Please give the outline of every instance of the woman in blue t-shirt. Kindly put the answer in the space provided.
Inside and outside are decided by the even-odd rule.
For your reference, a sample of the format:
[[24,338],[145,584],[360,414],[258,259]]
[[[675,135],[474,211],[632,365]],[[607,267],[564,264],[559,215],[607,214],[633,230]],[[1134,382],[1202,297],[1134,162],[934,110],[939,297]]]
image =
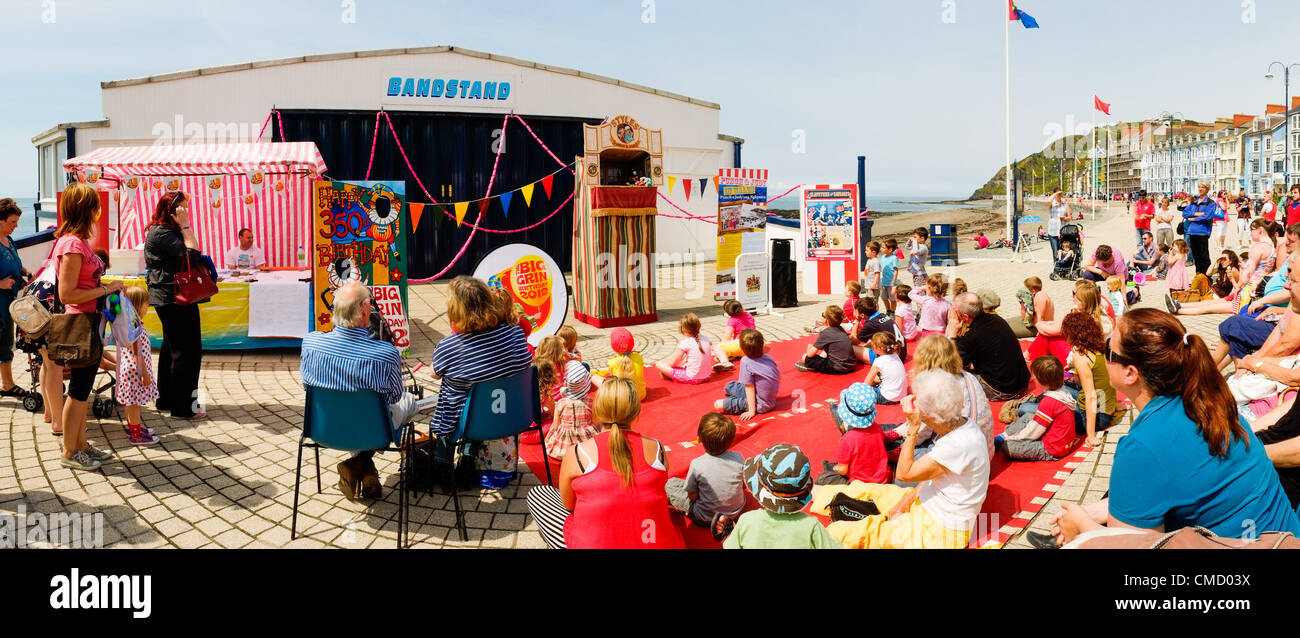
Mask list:
[[1131,399],[1140,412],[1116,450],[1109,497],[1084,508],[1070,503],[1052,519],[1052,530],[1062,545],[1081,533],[1099,530],[1102,525],[1168,532],[1187,526],[1201,526],[1222,537],[1252,538],[1267,530],[1300,534],[1300,519],[1291,507],[1274,468],[1257,436],[1241,425],[1231,393],[1200,336],[1189,334],[1175,317],[1157,309],[1145,308],[1128,312],[1119,320],[1107,346],[1107,368],[1113,387]]

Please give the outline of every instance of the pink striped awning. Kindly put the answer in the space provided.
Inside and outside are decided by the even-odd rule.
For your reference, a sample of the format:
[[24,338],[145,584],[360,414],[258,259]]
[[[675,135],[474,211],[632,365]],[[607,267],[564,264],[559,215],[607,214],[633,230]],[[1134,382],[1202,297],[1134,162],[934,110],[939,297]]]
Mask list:
[[62,166],[68,171],[99,170],[107,177],[115,181],[128,175],[143,176],[237,175],[259,170],[269,174],[305,174],[316,178],[325,172],[326,166],[317,146],[311,142],[296,142],[274,143],[259,142],[253,143],[162,145],[118,147],[103,147],[65,161]]

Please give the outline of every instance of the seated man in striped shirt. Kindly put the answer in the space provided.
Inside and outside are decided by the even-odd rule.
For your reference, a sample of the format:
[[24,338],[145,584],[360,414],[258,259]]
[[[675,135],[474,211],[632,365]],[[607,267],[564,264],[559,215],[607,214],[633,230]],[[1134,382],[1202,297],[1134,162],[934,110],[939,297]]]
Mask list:
[[[370,316],[373,311],[369,289],[361,283],[353,282],[340,287],[335,294],[333,314],[334,329],[330,332],[313,332],[304,337],[301,353],[301,372],[303,384],[327,389],[345,391],[374,390],[385,396],[394,424],[406,423],[418,410],[415,397],[405,390],[402,381],[402,366],[400,353],[393,344],[369,337]],[[373,451],[363,451],[339,465],[340,489],[350,499],[360,496],[352,493],[352,482],[348,479],[359,474],[362,478],[363,493],[368,497],[378,498],[380,492],[373,460]]]

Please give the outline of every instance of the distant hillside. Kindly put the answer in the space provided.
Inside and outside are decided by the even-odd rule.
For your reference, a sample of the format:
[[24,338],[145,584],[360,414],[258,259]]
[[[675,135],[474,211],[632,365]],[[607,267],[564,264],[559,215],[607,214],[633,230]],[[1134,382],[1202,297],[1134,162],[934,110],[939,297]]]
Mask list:
[[[1049,194],[1059,183],[1060,171],[1058,167],[1063,168],[1065,181],[1068,187],[1071,169],[1076,166],[1074,157],[1084,158],[1085,164],[1091,139],[1090,135],[1077,135],[1058,140],[1043,151],[1038,152],[1016,161],[1014,165],[1019,171],[1025,185],[1030,191],[1031,195]],[[989,199],[996,195],[1006,195],[1006,169],[1003,165],[988,181],[970,196],[968,200]],[[1032,176],[1037,173],[1037,180]]]

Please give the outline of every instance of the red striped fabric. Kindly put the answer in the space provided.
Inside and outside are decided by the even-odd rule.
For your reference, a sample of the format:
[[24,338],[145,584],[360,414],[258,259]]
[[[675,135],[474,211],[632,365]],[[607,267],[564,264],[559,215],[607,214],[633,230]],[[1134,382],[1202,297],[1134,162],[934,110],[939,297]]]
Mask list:
[[[203,252],[222,267],[225,252],[236,245],[238,230],[247,227],[255,233],[255,244],[264,249],[269,267],[305,267],[296,260],[297,247],[310,245],[312,181],[327,169],[314,142],[130,147],[104,147],[64,162],[65,170],[101,169],[109,184],[117,185],[126,175],[148,176],[135,199],[124,193],[118,224],[118,247],[134,248],[143,243],[146,229],[158,200],[166,193],[165,186],[168,177],[179,177],[181,190],[190,197],[191,221]],[[256,194],[251,204],[244,204],[244,197],[255,192],[245,173],[260,170],[267,174],[260,194]],[[213,209],[207,180],[218,175],[222,178],[221,207]],[[152,188],[155,178],[164,187]],[[276,191],[276,183],[283,183],[283,189]]]

